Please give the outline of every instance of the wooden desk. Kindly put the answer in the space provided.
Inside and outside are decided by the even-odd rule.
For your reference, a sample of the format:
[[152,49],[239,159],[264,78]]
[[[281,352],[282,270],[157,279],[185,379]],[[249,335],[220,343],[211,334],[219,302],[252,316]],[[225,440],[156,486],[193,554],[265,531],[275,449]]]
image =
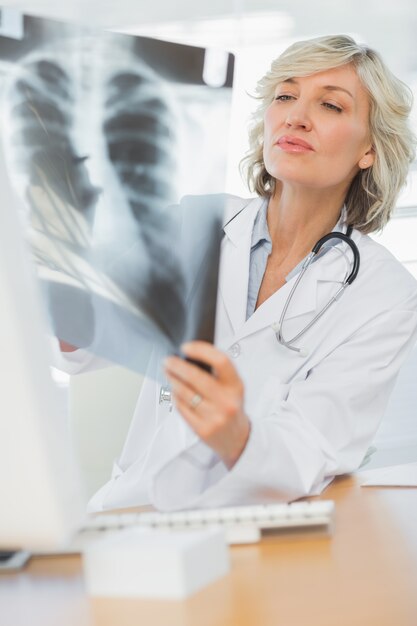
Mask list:
[[232,574],[183,602],[97,599],[91,600],[85,595],[79,557],[33,559],[23,573],[0,577],[0,624],[7,626],[159,626],[417,626],[417,490],[400,488],[360,488],[353,478],[340,478],[322,496],[336,500],[336,520],[333,536],[292,533],[269,538],[258,544],[232,547]]

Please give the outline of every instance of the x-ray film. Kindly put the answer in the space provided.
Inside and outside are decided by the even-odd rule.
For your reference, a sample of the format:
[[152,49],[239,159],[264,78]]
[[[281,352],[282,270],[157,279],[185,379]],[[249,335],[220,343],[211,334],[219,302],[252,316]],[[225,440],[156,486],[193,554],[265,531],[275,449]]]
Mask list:
[[34,254],[51,328],[60,339],[140,372],[145,370],[150,352],[155,346],[164,354],[175,352],[183,341],[193,339],[213,340],[219,252],[222,229],[226,156],[233,67],[231,54],[144,38],[122,35],[24,15],[21,36],[1,32],[0,47],[2,139],[10,178],[19,199],[23,227]]

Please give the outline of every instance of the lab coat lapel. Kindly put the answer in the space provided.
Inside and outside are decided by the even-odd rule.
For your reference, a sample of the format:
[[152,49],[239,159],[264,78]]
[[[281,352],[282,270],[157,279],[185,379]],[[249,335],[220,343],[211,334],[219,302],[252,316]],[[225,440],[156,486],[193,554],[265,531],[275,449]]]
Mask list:
[[[278,322],[283,308],[297,277],[295,276],[264,302],[240,328],[237,333],[236,341],[241,339],[268,326]],[[308,271],[311,275],[304,281],[304,277],[295,292],[285,317],[286,320],[297,317],[316,309],[316,303],[317,281],[315,271],[313,277],[313,266]]]
[[[346,267],[342,255],[334,251],[329,251],[311,265],[301,280],[293,295],[288,309],[285,316],[285,326],[290,335],[301,329],[326,303],[333,293],[337,292],[337,286],[343,281]],[[284,285],[257,309],[251,317],[240,326],[236,333],[235,342],[251,334],[270,326],[279,321],[283,308],[298,277],[298,273]]]
[[248,201],[247,205],[243,204],[240,211],[233,219],[233,215],[228,215],[225,221],[229,220],[224,229],[225,235],[222,245],[222,253],[219,280],[219,289],[222,301],[234,332],[238,331],[245,322],[246,316],[248,285],[250,252],[253,224],[257,213],[264,200],[260,197]]

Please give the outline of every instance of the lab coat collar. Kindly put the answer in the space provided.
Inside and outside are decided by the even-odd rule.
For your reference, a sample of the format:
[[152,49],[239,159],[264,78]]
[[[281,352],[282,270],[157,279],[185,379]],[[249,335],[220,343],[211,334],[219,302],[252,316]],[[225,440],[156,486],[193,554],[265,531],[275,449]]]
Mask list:
[[238,246],[245,237],[249,234],[251,240],[254,222],[260,208],[268,200],[265,198],[258,197],[251,199],[246,199],[237,204],[232,201],[226,206],[225,224],[223,228],[225,235],[225,239],[233,243],[234,246]]
[[[278,321],[283,307],[299,272],[292,272],[283,286],[257,309],[247,321],[246,314],[249,268],[251,239],[254,220],[264,200],[263,198],[257,198],[244,205],[244,210],[228,223],[224,229],[226,235],[223,243],[222,258],[219,282],[220,294],[237,340],[262,329]],[[286,320],[314,312],[324,304],[317,299],[319,285],[324,282],[341,283],[345,274],[346,265],[342,254],[334,250],[328,252],[310,266],[295,292],[286,316]],[[344,211],[334,230],[345,232]],[[341,243],[337,246],[349,251],[348,244]],[[355,240],[361,235],[354,231],[351,237]],[[334,290],[338,289],[335,283]]]

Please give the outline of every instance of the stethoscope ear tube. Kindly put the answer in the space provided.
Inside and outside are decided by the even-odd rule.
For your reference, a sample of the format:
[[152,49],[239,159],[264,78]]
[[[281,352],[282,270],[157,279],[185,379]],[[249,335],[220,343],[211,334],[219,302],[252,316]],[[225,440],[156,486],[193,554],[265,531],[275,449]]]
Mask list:
[[359,270],[360,264],[360,256],[359,251],[355,242],[351,238],[352,226],[349,226],[347,230],[346,234],[341,232],[335,231],[329,233],[320,239],[315,245],[312,250],[313,254],[317,255],[324,244],[331,239],[336,238],[342,240],[349,245],[352,251],[353,257],[353,265],[352,270],[347,278],[346,277],[345,283],[350,285],[354,281],[357,276]]

